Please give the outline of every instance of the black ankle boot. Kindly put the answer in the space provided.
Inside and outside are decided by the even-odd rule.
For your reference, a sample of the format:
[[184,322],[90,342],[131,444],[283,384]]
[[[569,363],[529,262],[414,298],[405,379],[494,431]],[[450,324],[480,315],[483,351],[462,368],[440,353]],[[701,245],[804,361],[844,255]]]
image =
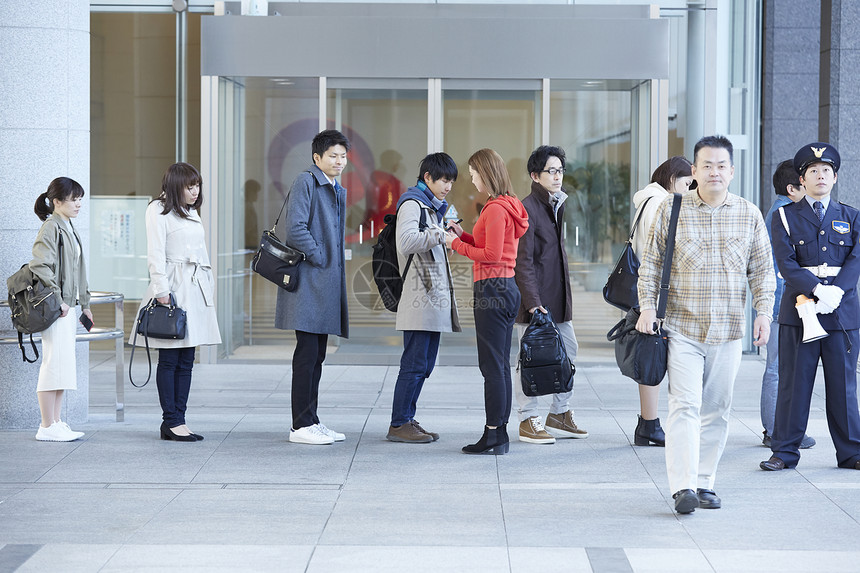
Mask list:
[[636,429],[634,433],[634,445],[641,446],[654,445],[656,446],[665,447],[665,433],[661,427],[659,417],[652,420],[646,420],[639,416]]
[[489,428],[485,426],[483,435],[477,443],[462,447],[463,452],[469,454],[485,454],[502,455],[508,452],[509,446],[509,440],[506,429],[506,424],[495,428]]

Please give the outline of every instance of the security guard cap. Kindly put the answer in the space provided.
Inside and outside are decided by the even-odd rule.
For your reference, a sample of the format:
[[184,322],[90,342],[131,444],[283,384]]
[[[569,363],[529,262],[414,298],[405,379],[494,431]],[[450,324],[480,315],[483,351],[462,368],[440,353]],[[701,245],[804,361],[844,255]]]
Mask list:
[[833,168],[834,172],[838,172],[841,162],[840,156],[836,148],[830,144],[825,142],[814,142],[802,147],[795,155],[793,161],[793,165],[797,173],[802,176],[805,172],[807,167],[815,163],[829,163]]

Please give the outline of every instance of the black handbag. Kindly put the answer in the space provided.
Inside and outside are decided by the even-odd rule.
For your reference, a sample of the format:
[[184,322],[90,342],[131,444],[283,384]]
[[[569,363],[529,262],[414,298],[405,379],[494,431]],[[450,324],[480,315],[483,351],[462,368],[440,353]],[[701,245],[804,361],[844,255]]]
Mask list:
[[523,392],[527,396],[538,396],[568,392],[572,391],[575,367],[570,361],[560,334],[549,312],[544,313],[537,309],[532,315],[531,321],[520,340],[519,368]]
[[[177,306],[174,294],[169,293],[169,303],[165,305],[160,303],[154,298],[145,306],[140,309],[135,325],[135,332],[132,344],[132,351],[129,364],[129,378],[132,385],[139,388],[145,386],[151,378],[151,363],[150,348],[148,342],[149,338],[176,340],[184,339],[187,334],[187,314],[185,310]],[[135,384],[132,377],[132,367],[138,334],[144,337],[149,369],[146,381],[140,385]]]
[[274,233],[275,227],[263,232],[260,241],[260,246],[251,263],[252,270],[290,293],[298,287],[301,262],[306,258],[303,253],[282,243]]
[[[299,284],[301,264],[306,258],[304,253],[281,242],[275,234],[278,222],[285,209],[289,196],[287,195],[271,230],[263,231],[260,241],[260,246],[251,263],[251,269],[266,279],[288,292],[292,292],[296,290]],[[312,195],[309,210],[308,225],[313,217],[314,202]]]
[[625,311],[638,306],[638,294],[637,290],[639,261],[633,248],[632,242],[636,228],[647,204],[651,200],[650,196],[640,207],[636,218],[632,226],[630,234],[625,246],[605,284],[603,291],[604,300],[611,305]]
[[638,307],[631,308],[625,317],[614,326],[607,334],[607,339],[615,344],[616,361],[623,375],[631,378],[641,385],[658,386],[667,372],[668,338],[662,328],[663,319],[665,315],[675,240],[675,235],[682,197],[680,194],[674,194],[672,209],[666,244],[656,316],[658,320],[656,334],[643,334],[635,329],[640,316]]

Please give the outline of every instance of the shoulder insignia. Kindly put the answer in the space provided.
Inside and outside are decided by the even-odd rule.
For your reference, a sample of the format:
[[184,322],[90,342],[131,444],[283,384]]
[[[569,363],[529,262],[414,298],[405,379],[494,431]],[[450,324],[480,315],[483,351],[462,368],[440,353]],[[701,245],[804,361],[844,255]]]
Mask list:
[[836,221],[835,219],[832,223],[832,227],[837,233],[842,234],[848,234],[850,231],[850,223],[843,221]]

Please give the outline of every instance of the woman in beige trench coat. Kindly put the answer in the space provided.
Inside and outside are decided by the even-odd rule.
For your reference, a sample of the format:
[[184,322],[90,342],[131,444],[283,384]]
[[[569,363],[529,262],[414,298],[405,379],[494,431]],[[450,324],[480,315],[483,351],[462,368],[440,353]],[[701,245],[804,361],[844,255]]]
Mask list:
[[[214,279],[205,243],[204,230],[198,211],[203,201],[203,181],[197,169],[187,163],[176,163],[168,168],[163,178],[161,195],[150,203],[146,211],[147,256],[150,283],[141,303],[141,308],[154,298],[160,303],[168,305],[170,293],[174,295],[177,306],[187,312],[187,333],[185,338],[180,340],[149,339],[149,346],[159,349],[156,380],[163,417],[160,433],[162,439],[187,442],[203,440],[202,436],[191,431],[186,424],[185,415],[190,388],[196,346],[221,343],[214,303]],[[138,337],[136,344],[144,345],[143,337]]]

